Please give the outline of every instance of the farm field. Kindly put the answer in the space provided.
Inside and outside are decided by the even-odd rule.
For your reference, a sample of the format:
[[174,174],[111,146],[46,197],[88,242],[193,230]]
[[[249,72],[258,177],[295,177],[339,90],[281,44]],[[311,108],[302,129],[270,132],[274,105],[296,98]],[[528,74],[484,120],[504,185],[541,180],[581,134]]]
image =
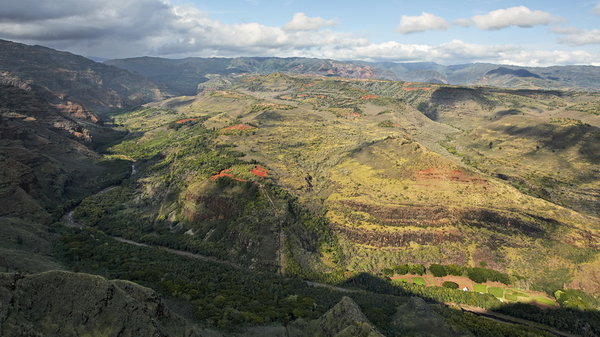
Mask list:
[[444,282],[453,282],[458,284],[458,289],[480,293],[484,294],[488,293],[503,301],[510,302],[533,303],[540,305],[551,306],[558,306],[557,300],[548,295],[538,291],[528,291],[514,288],[509,285],[505,285],[498,282],[494,282],[476,283],[468,278],[461,276],[453,276],[435,277],[431,275],[412,275],[395,275],[391,277],[392,283],[403,282],[409,282],[417,285],[442,287]]

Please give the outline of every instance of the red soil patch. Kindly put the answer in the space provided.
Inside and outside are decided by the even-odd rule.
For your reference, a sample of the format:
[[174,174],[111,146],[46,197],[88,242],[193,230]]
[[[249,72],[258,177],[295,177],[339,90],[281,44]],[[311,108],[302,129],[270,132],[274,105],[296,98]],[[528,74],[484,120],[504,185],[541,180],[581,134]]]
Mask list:
[[290,100],[294,99],[292,97],[288,95],[283,95],[285,96],[281,96],[280,98],[286,100]]
[[375,99],[379,97],[375,95],[371,95],[371,94],[369,95],[364,95],[360,97],[363,100]]
[[306,94],[298,94],[297,97],[307,97],[310,95]]
[[409,91],[422,90],[427,91],[432,89],[428,87],[422,87],[406,88],[406,87],[402,89],[405,91]]
[[246,180],[241,179],[234,177],[231,173],[227,173],[232,171],[230,169],[226,169],[221,171],[217,174],[212,176],[211,179],[214,180],[215,180],[222,177],[227,177],[236,180],[236,181],[245,182]]
[[418,171],[416,175],[416,179],[419,180],[431,179],[440,180],[449,180],[458,182],[469,183],[479,183],[486,184],[487,180],[485,179],[466,174],[459,170],[453,170],[449,172],[435,168],[429,168],[427,169]]
[[195,118],[185,118],[187,119],[182,119],[175,122],[177,124],[181,124],[187,122],[193,121],[197,121],[199,119]]
[[325,95],[318,95],[317,98],[324,99],[328,96]]
[[248,125],[242,124],[237,124],[239,125],[235,125],[228,127],[227,127],[223,129],[229,131],[234,130],[247,130],[255,128],[253,127]]
[[268,170],[259,165],[256,165],[255,168],[250,171],[253,174],[262,178],[267,177],[268,175]]

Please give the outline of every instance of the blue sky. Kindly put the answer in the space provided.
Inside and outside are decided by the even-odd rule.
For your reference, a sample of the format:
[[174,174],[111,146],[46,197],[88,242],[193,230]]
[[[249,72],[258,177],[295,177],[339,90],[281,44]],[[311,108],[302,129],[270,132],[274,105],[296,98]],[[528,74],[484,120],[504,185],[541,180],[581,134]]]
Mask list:
[[470,62],[487,62],[529,65],[579,64],[600,65],[600,1],[480,1],[470,0],[458,1],[424,0],[419,1],[381,0],[364,1],[232,0],[213,1],[195,0],[59,0],[41,6],[34,0],[23,0],[0,8],[0,37],[27,43],[37,43],[86,55],[112,58],[147,55],[169,57],[204,56],[295,56],[404,62],[431,61],[447,64]]
[[[350,32],[366,37],[375,43],[393,40],[406,43],[422,43],[439,44],[454,39],[460,39],[466,42],[485,44],[492,40],[496,43],[518,43],[538,46],[542,48],[558,48],[569,49],[569,47],[558,44],[556,35],[549,31],[548,26],[537,26],[530,28],[511,27],[494,31],[483,31],[469,27],[456,27],[443,31],[431,31],[404,35],[398,34],[395,30],[399,23],[402,15],[417,16],[423,12],[432,13],[451,21],[489,12],[493,10],[524,5],[533,10],[541,10],[563,17],[566,21],[559,26],[572,24],[579,28],[588,29],[600,28],[600,16],[594,15],[593,10],[599,1],[501,1],[497,0],[483,1],[473,0],[453,1],[435,0],[423,1],[391,1],[373,0],[369,1],[309,0],[268,1],[264,0],[227,0],[223,1],[176,1],[177,4],[190,4],[208,12],[211,16],[225,23],[257,22],[272,26],[282,26],[297,12],[302,12],[311,17],[321,17],[327,19],[339,19],[339,24],[331,30],[342,32]],[[588,49],[600,50],[597,46]]]

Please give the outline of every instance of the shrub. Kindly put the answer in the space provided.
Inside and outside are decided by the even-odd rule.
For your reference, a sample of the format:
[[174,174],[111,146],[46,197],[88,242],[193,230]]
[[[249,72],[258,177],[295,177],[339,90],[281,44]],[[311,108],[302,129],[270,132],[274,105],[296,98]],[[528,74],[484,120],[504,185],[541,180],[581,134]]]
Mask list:
[[384,276],[388,276],[388,277],[393,275],[394,274],[394,270],[393,270],[389,268],[384,268],[382,272]]
[[459,285],[457,283],[449,281],[444,281],[446,282],[443,282],[442,286],[446,288],[453,289],[458,289]]
[[390,120],[387,120],[383,121],[379,123],[378,124],[379,127],[385,127],[390,128],[394,126],[394,123]]
[[453,264],[449,264],[451,265],[446,265],[445,268],[446,272],[450,275],[458,276],[462,276],[463,275],[465,271],[465,267]]
[[404,275],[408,273],[408,265],[404,264],[402,265],[396,266],[393,268],[396,273],[400,275]]
[[409,263],[408,268],[409,273],[414,274],[422,275],[425,274],[426,270],[425,266],[424,266],[420,264],[410,264]]
[[467,268],[467,276],[472,280],[477,283],[483,283],[487,281],[495,281],[500,282],[504,284],[510,284],[510,279],[508,275],[497,271],[485,268],[476,267],[474,268]]
[[442,277],[448,275],[448,274],[445,267],[443,265],[437,264],[432,264],[429,268],[430,272],[436,277]]

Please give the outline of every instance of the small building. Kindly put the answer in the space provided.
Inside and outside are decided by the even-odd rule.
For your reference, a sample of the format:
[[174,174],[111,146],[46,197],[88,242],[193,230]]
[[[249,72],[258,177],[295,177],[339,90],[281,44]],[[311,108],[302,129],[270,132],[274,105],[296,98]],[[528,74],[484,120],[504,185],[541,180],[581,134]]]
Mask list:
[[465,286],[462,290],[464,291],[468,291],[469,289]]

